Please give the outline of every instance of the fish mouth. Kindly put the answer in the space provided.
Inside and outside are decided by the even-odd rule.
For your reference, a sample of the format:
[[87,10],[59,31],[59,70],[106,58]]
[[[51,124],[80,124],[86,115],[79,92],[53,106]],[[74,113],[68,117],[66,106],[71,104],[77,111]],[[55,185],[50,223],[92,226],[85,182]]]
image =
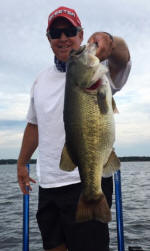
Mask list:
[[96,42],[91,44],[87,43],[86,48],[87,52],[90,54],[95,56],[96,54],[97,49],[98,47],[98,43]]
[[85,49],[86,47],[86,45],[82,45],[84,46],[80,46],[79,50],[76,50],[72,49],[70,53],[71,56],[80,56]]
[[71,56],[80,56],[85,50],[85,53],[92,54],[90,55],[95,55],[96,53],[96,51],[98,47],[97,43],[88,44],[90,43],[86,44],[88,45],[79,46],[81,47],[77,50],[72,49],[72,51],[70,53]]
[[91,91],[94,90],[98,89],[101,84],[102,84],[102,80],[101,79],[97,80],[95,83],[91,84],[93,85],[88,88],[85,89],[88,90],[90,91],[91,89]]

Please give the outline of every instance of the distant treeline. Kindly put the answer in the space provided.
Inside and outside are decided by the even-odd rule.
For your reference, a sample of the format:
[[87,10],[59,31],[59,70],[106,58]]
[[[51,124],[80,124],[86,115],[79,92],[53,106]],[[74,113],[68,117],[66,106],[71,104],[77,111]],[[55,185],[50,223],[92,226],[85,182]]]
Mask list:
[[142,156],[128,156],[126,157],[119,157],[120,161],[123,162],[129,162],[144,161],[150,161],[150,157]]
[[[17,159],[0,159],[0,165],[5,164],[16,164],[17,163]],[[36,159],[32,159],[28,162],[31,164],[35,164],[36,163]]]
[[[133,161],[131,162],[142,161],[150,161],[150,157],[142,156],[128,156],[126,157],[119,157],[120,161],[123,162],[129,162]],[[15,159],[0,159],[0,165],[9,164],[16,164],[17,162],[17,160]],[[36,159],[31,159],[29,163],[31,164],[35,164],[36,163]]]

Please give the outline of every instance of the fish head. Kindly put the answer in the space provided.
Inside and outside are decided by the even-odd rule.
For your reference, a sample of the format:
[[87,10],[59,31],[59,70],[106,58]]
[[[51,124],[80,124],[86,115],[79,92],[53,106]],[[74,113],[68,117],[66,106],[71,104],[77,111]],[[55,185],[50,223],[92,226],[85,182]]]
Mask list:
[[[75,50],[71,51],[69,59],[67,65],[67,72],[68,78],[69,78],[77,85],[81,88],[85,89],[91,87],[93,83],[97,81],[100,78],[98,68],[99,70],[100,65],[100,61],[99,61],[98,57],[96,57],[97,44],[95,43],[91,44],[89,44],[81,46],[79,49],[80,50]],[[95,76],[96,72],[97,73],[98,70],[98,73],[96,77]]]

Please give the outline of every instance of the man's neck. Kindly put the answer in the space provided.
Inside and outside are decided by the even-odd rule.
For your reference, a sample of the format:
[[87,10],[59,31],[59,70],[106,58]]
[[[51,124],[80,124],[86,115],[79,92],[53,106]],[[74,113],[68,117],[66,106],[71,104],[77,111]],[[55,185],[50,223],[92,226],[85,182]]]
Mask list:
[[60,61],[60,60],[56,58],[56,55],[54,58],[54,62],[58,71],[62,72],[66,72],[66,63],[62,61]]

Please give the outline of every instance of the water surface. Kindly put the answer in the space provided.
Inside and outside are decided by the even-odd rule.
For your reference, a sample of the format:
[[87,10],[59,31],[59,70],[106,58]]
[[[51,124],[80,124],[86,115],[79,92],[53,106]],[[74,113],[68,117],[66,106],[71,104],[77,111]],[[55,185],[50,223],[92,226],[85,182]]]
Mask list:
[[[150,162],[123,162],[121,171],[122,183],[123,210],[124,222],[125,250],[127,251],[129,246],[142,246],[144,251],[150,251]],[[22,204],[22,195],[18,186],[16,174],[16,165],[0,165],[0,175],[1,179],[0,186],[0,250],[5,251],[22,251],[22,213],[23,209]],[[38,184],[33,185],[33,190],[30,196],[30,251],[43,251],[42,247],[41,238],[36,221],[35,216],[37,208],[38,188]],[[113,194],[113,202],[112,211],[113,221],[109,224],[110,228],[111,246],[111,251],[117,251],[117,234],[116,227],[115,204],[115,197]],[[32,177],[36,179],[35,165],[31,165],[30,172]]]

